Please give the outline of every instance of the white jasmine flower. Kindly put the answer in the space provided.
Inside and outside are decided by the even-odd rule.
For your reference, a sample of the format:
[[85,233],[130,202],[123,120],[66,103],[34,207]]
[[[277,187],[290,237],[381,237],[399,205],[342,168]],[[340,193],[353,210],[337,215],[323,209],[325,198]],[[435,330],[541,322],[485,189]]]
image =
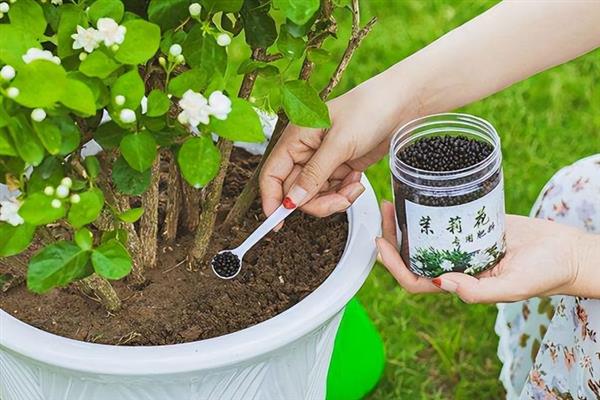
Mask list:
[[440,266],[441,266],[442,270],[447,271],[452,271],[454,267],[454,265],[451,261],[447,260],[443,260],[443,261]]
[[81,200],[80,195],[76,194],[73,194],[70,198],[70,202],[73,204],[78,204],[80,201]]
[[120,106],[124,104],[126,100],[125,96],[121,95],[116,95],[114,100],[116,104]]
[[4,65],[0,70],[0,77],[5,80],[8,81],[12,80],[15,76],[15,69],[10,65]]
[[63,0],[51,0],[51,4],[60,6],[61,5],[63,4]]
[[123,43],[125,36],[126,32],[126,28],[118,24],[114,19],[110,18],[99,18],[97,22],[97,26],[101,40],[103,40],[105,45],[108,47],[112,46],[114,44],[119,44]]
[[136,121],[136,115],[134,111],[130,109],[124,108],[126,109],[122,109],[119,115],[120,119],[123,123],[132,123]]
[[87,53],[83,52],[81,52],[78,57],[80,61],[84,61],[87,57]]
[[209,97],[208,101],[209,105],[210,114],[216,118],[221,120],[225,120],[231,111],[231,100],[220,91],[214,91]]
[[223,47],[228,46],[231,42],[231,38],[228,34],[224,33],[222,33],[218,35],[216,39],[218,45]]
[[176,57],[182,54],[182,49],[181,45],[177,44],[174,44],[170,46],[169,52],[172,56]]
[[0,12],[3,13],[8,13],[10,8],[9,4],[5,2],[1,2],[0,5]]
[[60,208],[62,204],[62,202],[58,199],[53,199],[51,203],[51,206],[56,209]]
[[10,87],[8,88],[7,89],[7,96],[10,98],[16,98],[19,94],[20,92],[18,88],[14,87]]
[[23,218],[17,213],[21,205],[19,201],[15,198],[11,198],[7,200],[0,201],[0,221],[4,221],[13,226],[17,226],[23,224],[24,222]]
[[474,267],[480,268],[485,266],[489,263],[490,259],[490,257],[486,252],[482,250],[475,254],[471,261],[471,265]]
[[71,37],[74,41],[72,47],[74,49],[81,49],[83,48],[85,52],[90,53],[97,48],[102,40],[99,31],[91,27],[86,29],[79,25],[76,27],[77,33],[71,35]]
[[195,17],[200,15],[201,11],[201,5],[198,3],[192,3],[189,7],[189,12],[191,16]]
[[36,108],[32,110],[31,115],[32,120],[39,122],[43,121],[46,117],[46,112],[41,108]]
[[71,178],[67,177],[66,177],[61,180],[61,185],[68,187],[66,188],[71,188],[73,183]]
[[43,50],[35,48],[31,48],[27,50],[26,54],[22,56],[23,61],[27,64],[31,63],[32,61],[39,60],[45,60],[50,61],[58,65],[61,63],[61,59],[55,56],[48,50]]
[[48,196],[52,196],[54,194],[55,190],[52,186],[46,186],[44,189],[44,194]]
[[200,123],[205,124],[209,123],[210,108],[207,99],[200,93],[195,92],[192,90],[186,90],[178,104],[182,108],[182,112],[178,116],[178,121],[186,125],[186,123],[195,127],[199,125]]
[[66,185],[61,184],[56,188],[56,192],[55,192],[57,197],[62,199],[68,197],[70,190]]

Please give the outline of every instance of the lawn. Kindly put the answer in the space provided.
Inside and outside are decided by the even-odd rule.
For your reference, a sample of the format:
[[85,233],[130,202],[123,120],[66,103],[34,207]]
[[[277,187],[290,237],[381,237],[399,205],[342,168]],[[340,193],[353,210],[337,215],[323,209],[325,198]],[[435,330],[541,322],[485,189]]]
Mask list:
[[[384,378],[369,399],[490,399],[503,397],[503,388],[497,379],[501,366],[496,356],[497,339],[493,330],[496,312],[495,307],[488,305],[467,305],[449,295],[410,295],[400,288],[384,268],[377,265],[359,295],[383,336],[387,351],[387,364]],[[486,118],[495,125],[503,141],[507,212],[526,215],[541,188],[557,169],[587,155],[600,151],[600,96],[597,91],[600,86],[600,50],[539,75],[461,110]],[[336,93],[340,94],[388,67],[455,27],[469,20],[495,3],[490,1],[450,0],[443,1],[423,0],[362,0],[364,22],[374,14],[380,19],[374,30],[358,51]],[[369,169],[367,173],[380,199],[391,199],[387,161],[383,161]],[[340,43],[332,51],[338,55],[343,48]],[[341,35],[347,37],[346,29]]]

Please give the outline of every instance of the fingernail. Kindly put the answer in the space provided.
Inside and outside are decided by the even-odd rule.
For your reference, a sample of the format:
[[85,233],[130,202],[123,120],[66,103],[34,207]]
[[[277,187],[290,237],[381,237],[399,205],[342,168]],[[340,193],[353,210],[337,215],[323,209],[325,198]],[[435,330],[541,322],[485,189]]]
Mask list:
[[445,279],[438,277],[431,280],[432,283],[439,288],[445,291],[455,293],[458,287],[458,284],[448,279]]
[[361,184],[360,186],[356,186],[356,187],[352,189],[348,197],[355,199],[359,197],[365,190],[365,189]]
[[340,200],[334,202],[330,204],[328,208],[330,214],[331,213],[335,213],[340,212],[347,209],[351,204],[348,200],[344,199],[340,199]]
[[294,208],[302,204],[302,201],[307,197],[307,191],[295,184],[290,190],[287,195],[283,202],[285,208]]

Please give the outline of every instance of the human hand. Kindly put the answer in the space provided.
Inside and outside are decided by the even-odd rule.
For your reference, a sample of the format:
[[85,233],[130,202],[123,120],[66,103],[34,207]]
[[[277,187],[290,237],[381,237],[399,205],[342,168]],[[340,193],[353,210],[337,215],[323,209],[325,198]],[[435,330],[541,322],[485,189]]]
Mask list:
[[361,172],[385,155],[389,146],[389,136],[398,122],[398,113],[393,113],[399,102],[386,101],[382,86],[383,81],[376,77],[347,93],[329,102],[328,107],[333,126],[328,130],[298,127],[290,124],[283,133],[266,162],[260,176],[260,185],[263,209],[266,215],[270,215],[282,202],[284,195],[288,197],[305,212],[322,217],[345,210],[357,199],[365,189],[360,182]]
[[589,295],[583,272],[593,262],[591,258],[585,256],[588,247],[592,247],[592,236],[577,229],[546,220],[507,215],[506,224],[506,235],[507,247],[506,254],[499,264],[475,277],[455,272],[446,273],[432,280],[417,276],[408,270],[393,244],[397,243],[395,211],[392,203],[386,202],[382,203],[383,237],[376,240],[381,261],[403,287],[411,293],[437,292],[444,291],[456,293],[466,303],[489,303],[518,301],[536,296],[561,294],[574,295]]

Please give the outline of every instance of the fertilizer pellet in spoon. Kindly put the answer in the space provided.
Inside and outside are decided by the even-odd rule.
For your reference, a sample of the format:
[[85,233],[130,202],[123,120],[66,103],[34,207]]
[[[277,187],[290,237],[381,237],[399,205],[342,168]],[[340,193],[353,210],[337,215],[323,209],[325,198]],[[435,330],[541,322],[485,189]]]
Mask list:
[[241,270],[243,256],[249,250],[261,239],[280,223],[296,209],[296,204],[287,196],[278,209],[265,220],[241,245],[234,249],[221,251],[212,259],[211,264],[213,270],[216,275],[223,279],[233,279]]

